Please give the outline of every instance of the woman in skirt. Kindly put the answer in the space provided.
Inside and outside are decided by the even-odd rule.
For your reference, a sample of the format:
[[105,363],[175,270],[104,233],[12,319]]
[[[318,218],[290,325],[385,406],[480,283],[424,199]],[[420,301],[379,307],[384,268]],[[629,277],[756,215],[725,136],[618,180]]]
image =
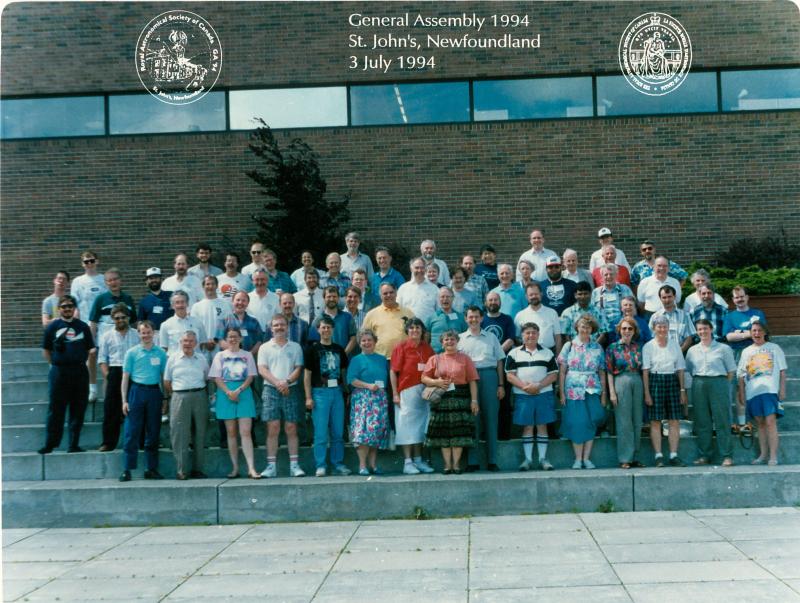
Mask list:
[[558,357],[559,371],[560,399],[562,407],[562,434],[572,442],[575,459],[572,469],[595,469],[590,456],[597,427],[601,424],[605,417],[606,395],[606,380],[603,348],[597,343],[592,341],[592,335],[598,328],[598,322],[589,314],[585,314],[578,319],[574,325],[578,335],[573,340],[564,345]]
[[347,382],[352,388],[350,402],[350,441],[356,446],[359,460],[359,475],[366,476],[379,473],[377,466],[377,448],[386,448],[388,443],[388,403],[386,389],[388,374],[388,362],[384,356],[375,353],[376,336],[370,329],[360,331],[359,344],[362,351],[350,361],[347,373]]
[[471,358],[457,350],[459,338],[455,330],[447,330],[441,334],[440,339],[444,351],[430,358],[427,362],[421,378],[424,385],[440,388],[445,390],[439,402],[431,405],[431,412],[426,441],[427,446],[441,448],[444,466],[444,474],[461,473],[460,461],[464,447],[471,447],[474,443],[474,417],[479,413],[477,380],[479,379],[477,371]]
[[652,445],[655,452],[655,467],[661,467],[665,464],[662,449],[661,421],[666,418],[669,427],[668,438],[670,452],[669,465],[674,466],[685,466],[678,454],[680,431],[680,420],[689,406],[684,381],[685,362],[683,354],[676,340],[669,337],[670,322],[666,316],[657,316],[651,320],[655,337],[643,347],[643,382],[646,418],[650,423],[650,433]]
[[433,472],[432,467],[422,459],[422,448],[429,421],[429,403],[421,397],[424,386],[421,381],[421,375],[429,358],[434,355],[433,348],[424,340],[425,326],[419,318],[412,318],[405,323],[405,331],[408,337],[403,342],[396,345],[391,355],[391,380],[395,409],[395,426],[396,432],[395,443],[402,446],[405,459],[403,473],[410,475]]

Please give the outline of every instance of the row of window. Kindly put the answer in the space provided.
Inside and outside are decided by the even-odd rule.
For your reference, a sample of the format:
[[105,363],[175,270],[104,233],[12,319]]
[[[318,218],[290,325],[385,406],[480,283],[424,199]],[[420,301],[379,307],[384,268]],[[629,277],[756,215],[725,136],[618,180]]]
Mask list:
[[280,89],[232,90],[227,93],[215,90],[191,105],[174,106],[163,103],[146,94],[16,99],[0,100],[3,139],[18,138],[237,130],[253,129],[253,117],[261,117],[273,128],[326,127],[534,119],[788,109],[800,109],[800,68],[760,70],[692,72],[677,90],[662,97],[646,96],[633,89],[622,76],[595,76],[366,85]]

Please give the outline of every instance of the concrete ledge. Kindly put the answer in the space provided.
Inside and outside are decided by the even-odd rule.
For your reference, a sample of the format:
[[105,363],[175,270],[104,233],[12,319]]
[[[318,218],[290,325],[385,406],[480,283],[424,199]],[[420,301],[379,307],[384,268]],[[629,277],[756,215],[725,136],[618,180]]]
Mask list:
[[12,382],[2,382],[2,397],[3,403],[25,402],[43,400],[47,400],[48,396],[48,392],[47,371],[39,379],[35,380],[24,380]]
[[687,468],[637,471],[633,473],[635,506],[636,511],[676,510],[707,508],[757,507],[774,506],[796,506],[800,501],[800,465],[776,466],[743,466],[724,469],[718,467],[710,468]]
[[36,453],[13,453],[2,455],[2,475],[3,481],[17,481],[40,480],[45,479],[44,470],[44,456]]
[[16,482],[13,487],[3,486],[3,527],[83,527],[141,525],[217,524],[217,490],[220,480],[198,480],[187,482],[146,482],[137,480],[126,484],[108,480],[77,481]]

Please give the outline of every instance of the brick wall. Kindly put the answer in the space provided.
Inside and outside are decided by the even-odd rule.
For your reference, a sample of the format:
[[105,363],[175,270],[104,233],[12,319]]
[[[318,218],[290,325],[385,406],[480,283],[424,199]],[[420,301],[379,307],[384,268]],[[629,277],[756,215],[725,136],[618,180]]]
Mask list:
[[[681,263],[707,258],[737,236],[763,236],[784,228],[792,238],[800,236],[799,112],[766,113],[310,130],[277,133],[283,143],[299,134],[317,151],[333,197],[352,192],[353,226],[374,242],[397,243],[413,250],[424,237],[436,238],[443,256],[450,261],[490,240],[498,247],[500,259],[513,261],[527,246],[531,226],[544,227],[549,248],[575,247],[587,261],[599,225],[612,226],[620,245],[634,260],[640,239],[649,237]],[[4,346],[39,345],[39,301],[48,294],[53,273],[63,267],[78,275],[80,250],[91,247],[101,255],[101,267],[121,266],[128,291],[138,299],[144,292],[142,271],[153,264],[169,270],[176,250],[192,251],[197,241],[206,240],[219,250],[233,246],[243,251],[255,228],[249,216],[261,207],[257,189],[243,172],[254,165],[246,150],[246,132],[1,142],[2,342]],[[134,41],[156,4],[23,4],[7,5],[2,20],[2,81],[4,94],[139,90],[132,67]],[[206,16],[222,37],[225,63],[219,86],[275,85],[354,81],[362,77],[345,72],[346,17],[355,4],[287,3],[212,3],[181,6]],[[491,53],[454,53],[443,56],[444,68],[429,77],[465,77],[616,70],[615,57],[599,50],[615,44],[628,20],[653,6],[637,3],[503,3],[505,10],[530,13],[542,34],[543,50],[532,59]],[[799,62],[797,9],[789,2],[717,2],[706,5],[682,3],[658,7],[680,19],[692,34],[696,66],[712,67]],[[387,5],[357,4],[362,13],[385,14]],[[447,14],[445,6],[427,3],[424,12]],[[476,4],[457,4],[460,13],[487,9]],[[295,268],[295,259],[285,259],[283,268]],[[414,8],[391,4],[394,11]]]

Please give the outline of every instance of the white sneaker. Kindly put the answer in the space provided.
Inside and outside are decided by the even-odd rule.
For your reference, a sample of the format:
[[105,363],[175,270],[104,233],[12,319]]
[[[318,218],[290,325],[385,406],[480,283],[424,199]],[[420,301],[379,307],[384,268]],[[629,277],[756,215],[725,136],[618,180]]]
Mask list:
[[572,469],[581,469],[583,468],[583,464],[581,460],[579,459],[580,460],[575,460],[575,461],[572,466]]
[[421,473],[421,471],[413,462],[409,463],[404,463],[403,473],[407,475],[416,475]]
[[426,474],[434,472],[434,469],[427,463],[423,460],[414,463],[413,465],[418,469],[420,473],[424,473]]
[[351,470],[344,465],[340,464],[334,467],[333,471],[333,475],[346,476],[351,474]]
[[586,469],[595,469],[596,467],[593,462],[587,459],[583,461],[583,467]]
[[526,458],[519,466],[518,470],[521,471],[527,471],[531,470],[533,465],[532,461]]
[[546,459],[542,459],[540,462],[540,468],[545,471],[550,471],[554,470],[554,466]]
[[161,423],[164,424],[168,423],[169,421],[169,416],[166,414],[162,414],[161,419]]
[[325,467],[319,467],[316,469],[315,476],[318,477],[325,477],[327,473]]
[[275,463],[269,463],[263,472],[261,472],[261,477],[266,478],[272,478],[277,477],[277,468]]
[[89,393],[88,402],[93,403],[97,401],[98,400],[97,391],[97,386],[95,385],[90,384],[90,389]]
[[304,477],[306,474],[302,468],[297,464],[293,464],[295,465],[290,466],[290,476],[293,477]]

